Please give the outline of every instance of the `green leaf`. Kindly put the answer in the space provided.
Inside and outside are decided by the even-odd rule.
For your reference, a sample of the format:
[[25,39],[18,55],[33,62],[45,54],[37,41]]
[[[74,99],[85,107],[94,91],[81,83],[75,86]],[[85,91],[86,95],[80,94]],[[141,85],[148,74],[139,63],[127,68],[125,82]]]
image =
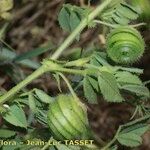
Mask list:
[[[70,18],[70,23],[71,31],[72,31],[79,25],[81,21],[79,17],[75,12],[71,11]],[[78,41],[79,39],[79,38],[80,32],[76,38]]]
[[95,52],[95,54],[93,55],[98,62],[102,65],[107,65],[105,66],[109,65],[107,61],[106,60],[106,53],[102,52]]
[[85,76],[83,80],[83,84],[84,94],[87,99],[89,103],[93,103],[93,104],[97,103],[97,96],[89,80],[88,81],[88,76]]
[[3,138],[8,138],[16,135],[16,133],[17,132],[6,129],[0,129],[0,137]]
[[117,139],[119,142],[120,143],[123,145],[131,147],[136,147],[142,144],[142,140],[141,137],[133,133],[126,133],[124,134],[119,134],[118,138]]
[[70,22],[70,14],[67,8],[63,7],[60,12],[58,16],[58,20],[61,27],[64,31],[69,31],[70,32],[71,31]]
[[[13,60],[17,55],[15,52],[11,51],[6,48],[3,48],[0,52],[0,61],[2,64],[5,60],[5,62],[8,61],[8,62],[13,61]],[[32,61],[28,59],[25,60],[23,60],[15,63],[34,69],[38,69],[36,68],[40,67],[40,64],[34,61]]]
[[115,76],[117,80],[117,82],[124,83],[134,84],[138,84],[141,85],[142,83],[142,82],[139,77],[129,72],[123,71],[122,72],[120,71],[116,73]]
[[36,111],[36,105],[34,96],[32,92],[29,92],[29,98],[28,96],[29,100],[29,106],[33,113],[36,113],[37,109]]
[[150,126],[146,124],[140,123],[136,123],[138,124],[132,125],[122,130],[121,133],[133,133],[138,135],[141,136],[147,131],[150,129]]
[[121,130],[119,134],[117,134],[117,140],[123,145],[127,146],[134,147],[138,146],[142,144],[142,140],[141,136],[147,131],[150,129],[150,127],[148,123],[149,118],[150,120],[150,115],[146,115],[148,116],[145,116],[141,118],[137,119],[126,124],[121,126]]
[[122,102],[123,100],[123,98],[120,93],[118,87],[117,82],[113,74],[110,73],[105,71],[101,71],[99,76],[98,79],[99,84],[100,88],[101,91],[106,101],[107,100],[109,102]]
[[99,86],[97,80],[89,76],[87,77],[93,88],[98,92],[99,90]]
[[27,122],[25,114],[21,107],[17,105],[13,105],[11,106],[10,106],[9,110],[3,117],[6,121],[15,126],[24,127],[22,128],[27,128]]
[[24,52],[26,53],[21,54],[18,56],[14,58],[14,60],[15,62],[20,61],[34,57],[44,53],[45,52],[53,48],[53,46],[54,45],[50,44],[49,45],[45,47],[41,47],[34,49],[30,51]]
[[121,86],[121,90],[122,89],[138,94],[137,95],[148,97],[150,97],[150,93],[148,89],[148,88],[143,85],[133,85],[127,84],[129,85],[125,85]]
[[40,100],[45,103],[49,104],[53,102],[54,100],[54,98],[50,96],[43,91],[39,89],[35,89],[35,93]]

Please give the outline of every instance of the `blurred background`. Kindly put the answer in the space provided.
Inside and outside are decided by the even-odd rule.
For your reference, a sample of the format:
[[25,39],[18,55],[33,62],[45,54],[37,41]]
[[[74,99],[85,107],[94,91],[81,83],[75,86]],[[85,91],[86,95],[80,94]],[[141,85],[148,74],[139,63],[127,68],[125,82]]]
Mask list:
[[[39,65],[40,60],[50,55],[64,40],[67,37],[68,33],[63,32],[58,23],[57,19],[60,9],[64,2],[82,6],[88,5],[88,1],[84,0],[42,0],[14,0],[14,6],[11,12],[12,17],[7,27],[3,36],[3,40],[7,43],[1,42],[1,48],[6,47],[15,53],[12,54],[7,54],[6,61],[4,61],[4,56],[0,53],[0,85],[3,90],[8,90],[30,73]],[[115,132],[119,125],[124,123],[128,121],[130,117],[134,110],[129,105],[125,104],[110,104],[103,102],[99,105],[90,106],[89,115],[91,125],[93,129],[102,139],[107,140],[112,138]],[[139,27],[138,28],[142,35],[146,43],[145,52],[143,57],[136,63],[132,66],[144,69],[144,73],[141,77],[143,81],[150,80],[150,0],[130,0],[128,1],[141,10],[141,15],[138,20],[132,23],[146,22],[147,25]],[[82,33],[80,41],[72,44],[66,51],[63,55],[61,59],[74,59],[78,57],[78,52],[82,49],[86,50],[92,48],[93,43],[100,47],[104,47],[104,44],[100,36],[102,32],[99,28],[93,28],[86,30]],[[18,55],[26,52],[47,45],[51,45],[51,49],[39,56],[32,59],[33,61],[37,62],[36,66],[31,68],[17,65],[14,65],[13,62],[9,61],[8,57],[10,57],[14,54]],[[57,85],[54,80],[51,79],[49,75],[45,75],[40,78],[34,81],[28,88],[36,87],[42,89],[51,95],[56,95],[59,91]],[[144,144],[140,147],[136,150],[150,150],[150,133],[146,133],[144,137]],[[91,0],[91,7],[95,7],[103,0]],[[62,82],[62,89],[66,90],[65,86]],[[1,27],[4,24],[2,19]],[[124,147],[119,149],[125,149]]]

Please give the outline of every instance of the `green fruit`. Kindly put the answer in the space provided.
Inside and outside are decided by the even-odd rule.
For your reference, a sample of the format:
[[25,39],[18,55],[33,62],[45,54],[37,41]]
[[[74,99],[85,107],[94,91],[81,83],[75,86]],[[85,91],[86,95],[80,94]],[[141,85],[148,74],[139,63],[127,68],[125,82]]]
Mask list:
[[52,134],[57,140],[72,139],[87,139],[89,136],[89,130],[87,118],[87,113],[85,107],[78,99],[74,99],[72,96],[68,95],[59,95],[54,102],[50,104],[48,114],[48,124]]
[[128,64],[136,62],[139,58],[143,55],[144,51],[145,44],[143,39],[142,38],[141,34],[135,29],[131,27],[129,27],[121,26],[117,28],[112,30],[108,36],[107,39],[107,53],[108,55],[114,62],[122,64]]

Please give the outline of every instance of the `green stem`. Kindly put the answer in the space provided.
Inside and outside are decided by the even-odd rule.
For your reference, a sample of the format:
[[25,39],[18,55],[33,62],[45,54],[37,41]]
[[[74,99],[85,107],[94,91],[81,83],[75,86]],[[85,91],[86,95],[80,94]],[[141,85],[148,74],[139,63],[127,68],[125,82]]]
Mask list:
[[66,83],[72,95],[75,99],[78,98],[71,85],[67,78],[61,73],[58,74],[63,78],[63,79]]
[[60,68],[57,70],[55,70],[59,72],[63,72],[67,73],[80,75],[84,76],[86,72],[85,70],[80,70],[67,68]]
[[108,4],[109,4],[114,0],[105,0],[104,3],[101,4],[93,11],[86,17],[82,20],[78,27],[72,32],[64,42],[56,51],[52,56],[51,59],[55,59],[59,58],[59,57],[64,50],[69,46],[80,32],[87,26],[89,22],[93,20],[96,16],[102,12],[104,8],[108,6]]
[[119,25],[114,25],[109,23],[98,20],[94,20],[95,23],[101,24],[109,27],[115,28]]
[[[77,27],[64,42],[56,51],[52,56],[51,59],[55,59],[59,58],[59,57],[64,50],[69,46],[80,32],[87,26],[90,21],[91,21],[107,7],[113,0],[106,0],[101,4],[94,10],[84,19],[81,22]],[[45,70],[43,67],[45,67],[44,65],[30,75],[24,80],[14,87],[9,91],[2,96],[0,98],[0,102],[1,104],[5,102],[10,98],[13,96],[24,87],[38,77],[44,73],[48,71],[50,71],[50,69]],[[73,73],[80,73],[78,74],[82,73],[78,71],[76,71]],[[68,69],[67,71],[69,71]],[[83,73],[83,71],[81,72]]]
[[49,148],[50,146],[48,142],[47,143],[42,149],[41,147],[41,150],[45,150]]
[[35,71],[24,80],[22,81],[17,85],[10,90],[2,96],[0,98],[0,104],[4,103],[5,102],[10,98],[16,94],[17,94],[18,90],[19,91],[31,82],[36,78],[43,74],[45,71],[46,73],[46,71],[43,66],[41,67]]

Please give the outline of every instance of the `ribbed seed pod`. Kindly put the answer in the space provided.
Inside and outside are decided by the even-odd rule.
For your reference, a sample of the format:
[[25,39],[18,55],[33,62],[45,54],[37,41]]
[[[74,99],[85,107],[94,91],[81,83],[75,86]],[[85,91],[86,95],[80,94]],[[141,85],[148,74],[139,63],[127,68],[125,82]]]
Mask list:
[[122,64],[127,64],[136,62],[143,54],[144,52],[144,45],[145,47],[144,41],[142,38],[141,34],[135,29],[131,27],[125,27],[121,26],[123,27],[119,27],[111,31],[107,38],[107,53],[108,55],[114,62]]
[[59,95],[56,100],[52,103],[50,104],[48,114],[48,124],[53,136],[58,140],[70,139],[87,139],[89,136],[89,129],[88,125],[86,109],[84,108],[85,106],[78,100],[69,95]]

